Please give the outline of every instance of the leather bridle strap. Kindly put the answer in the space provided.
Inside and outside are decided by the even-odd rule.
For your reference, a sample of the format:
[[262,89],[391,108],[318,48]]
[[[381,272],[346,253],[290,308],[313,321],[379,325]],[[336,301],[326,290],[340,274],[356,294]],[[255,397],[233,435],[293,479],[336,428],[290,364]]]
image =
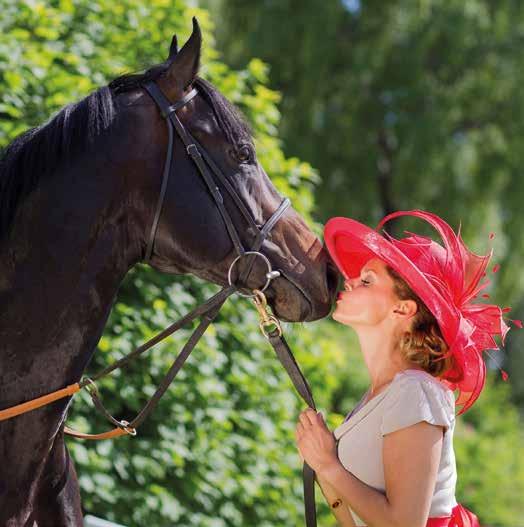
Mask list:
[[[195,138],[191,136],[191,139],[196,146],[215,176],[219,179],[235,202],[239,209],[250,226],[251,227],[247,227],[256,233],[255,239],[251,246],[250,251],[258,251],[274,226],[282,217],[291,203],[288,197],[284,198],[277,209],[262,227],[255,223],[242,200],[227,178],[222,172],[211,157]],[[240,284],[245,284],[250,273],[253,265],[256,260],[256,255],[248,255],[245,269],[238,280]]]
[[[202,320],[184,346],[153,395],[135,418],[131,422],[123,421],[116,421],[103,406],[96,393],[91,393],[93,401],[99,410],[118,428],[122,429],[124,433],[128,433],[132,435],[136,435],[136,428],[138,428],[154,409],[176,376],[209,325],[214,320],[227,297],[216,304],[213,308],[203,315]],[[91,435],[75,432],[68,429],[66,432],[70,435],[86,439],[101,439],[100,434]],[[107,432],[101,435],[105,436]]]
[[135,419],[129,424],[133,427],[138,427],[147,417],[151,412],[176,376],[183,365],[209,325],[216,317],[225,300],[224,299],[204,315],[200,323],[184,346],[153,396]]
[[[130,424],[115,420],[103,406],[99,399],[94,381],[106,376],[113,371],[126,365],[133,359],[146,351],[188,323],[201,316],[205,319],[206,324],[198,326],[188,343],[194,347],[198,340],[194,336],[201,336],[227,298],[236,291],[236,286],[226,286],[205,302],[121,359],[106,368],[95,375],[56,391],[0,411],[0,422],[47,405],[57,400],[73,395],[84,387],[88,390],[95,405],[113,424],[122,428],[130,428]],[[165,393],[165,378],[160,387],[151,398],[158,401],[160,392]],[[73,433],[76,437],[103,438],[104,434],[91,435],[87,434]],[[149,408],[146,414],[140,413],[140,424],[151,410],[154,405],[148,403],[145,407]],[[165,377],[167,378],[172,372],[173,366]],[[188,351],[188,347],[184,347],[182,354]],[[138,426],[136,418],[132,423]],[[178,356],[175,362],[180,361]]]
[[[285,198],[279,207],[258,233],[253,243],[251,251],[257,251],[261,248],[264,241],[275,224],[281,217],[283,215],[290,204],[290,199]],[[256,255],[247,255],[247,261],[246,266],[239,279],[239,284],[246,284],[249,275],[256,260]]]
[[[316,406],[310,388],[297,363],[284,337],[276,332],[268,334],[267,338],[274,349],[278,358],[286,370],[296,389],[309,407],[316,411]],[[316,527],[315,481],[315,472],[305,461],[303,464],[303,486],[306,527]]]
[[168,143],[168,148],[166,160],[163,175],[161,189],[157,202],[156,210],[152,224],[144,260],[149,261],[151,257],[153,249],[154,241],[165,195],[168,181],[172,158],[173,142],[173,130],[171,126],[168,129],[169,136]]
[[[191,158],[197,167],[216,204],[225,223],[226,228],[238,254],[242,254],[245,252],[238,234],[224,203],[220,190],[209,174],[198,149],[183,126],[175,112],[181,105],[174,109],[173,106],[154,82],[150,82],[143,85],[158,106],[168,125],[169,135],[169,141],[163,178],[162,187],[167,187],[167,181],[169,177],[172,159],[173,145],[173,126],[184,145],[187,153]],[[150,258],[154,241],[154,233],[152,238],[150,237],[144,261],[146,261]],[[162,206],[165,193],[160,195],[155,216],[155,220],[159,216]],[[186,103],[197,94],[197,90],[193,89],[186,97]]]
[[[164,200],[170,173],[173,156],[173,128],[169,125],[168,130],[169,135],[168,140],[168,148],[163,173],[161,190],[158,197],[156,209],[149,236],[144,261],[149,261],[151,257],[157,228]],[[180,100],[173,105],[169,104],[160,108],[161,113],[164,118],[168,118],[170,114],[182,107],[190,101],[198,93],[196,89],[193,89]]]
[[[246,252],[240,239],[238,232],[224,203],[223,197],[218,186],[209,171],[219,180],[243,216],[248,225],[248,229],[256,235],[255,240],[249,251],[258,251],[272,228],[285,212],[290,204],[289,198],[284,198],[277,209],[262,227],[257,224],[241,198],[231,183],[207,152],[189,132],[184,126],[176,114],[176,110],[188,103],[197,93],[195,87],[179,101],[175,104],[170,104],[170,102],[154,82],[149,82],[143,86],[157,104],[162,115],[166,120],[169,132],[168,147],[162,182],[162,186],[146,251],[145,262],[151,258],[157,226],[164,199],[172,164],[174,135],[173,127],[177,133],[198,170],[217,206],[238,255],[242,255]],[[249,255],[246,267],[240,278],[239,282],[245,284],[255,261],[257,255]]]
[[[121,359],[112,364],[93,376],[91,376],[91,380],[95,381],[106,376],[113,371],[124,366],[133,359],[140,355],[184,326],[195,319],[206,314],[215,309],[215,306],[222,305],[227,298],[237,290],[234,286],[229,286],[223,288],[217,293],[211,297],[205,302],[172,324],[143,344]],[[89,383],[85,381],[81,381],[81,388]]]

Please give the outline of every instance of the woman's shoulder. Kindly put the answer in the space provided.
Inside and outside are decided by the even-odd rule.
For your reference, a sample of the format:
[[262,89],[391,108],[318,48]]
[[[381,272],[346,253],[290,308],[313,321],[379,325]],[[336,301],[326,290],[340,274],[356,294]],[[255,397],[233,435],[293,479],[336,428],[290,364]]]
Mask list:
[[455,417],[455,400],[453,392],[439,380],[427,372],[419,370],[404,370],[395,376],[384,402],[383,434],[422,420],[426,420],[430,423],[444,425],[448,429]]
[[395,374],[392,384],[392,391],[401,392],[407,390],[412,390],[423,389],[442,396],[443,397],[454,401],[454,392],[440,380],[424,370],[408,369]]

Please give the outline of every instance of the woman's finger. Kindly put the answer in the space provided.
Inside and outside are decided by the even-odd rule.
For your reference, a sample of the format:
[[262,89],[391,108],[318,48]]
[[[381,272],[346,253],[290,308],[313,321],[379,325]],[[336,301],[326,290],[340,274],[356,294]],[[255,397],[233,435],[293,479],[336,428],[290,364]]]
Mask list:
[[304,429],[304,428],[300,422],[299,422],[295,430],[295,435],[297,439],[300,439],[301,435],[302,436]]
[[299,414],[299,421],[304,428],[310,428],[314,424],[309,416],[306,412],[307,411],[304,411]]
[[308,408],[301,412],[300,416],[299,416],[302,423],[306,426],[312,426],[317,425],[318,421],[316,413],[313,409],[309,408]]

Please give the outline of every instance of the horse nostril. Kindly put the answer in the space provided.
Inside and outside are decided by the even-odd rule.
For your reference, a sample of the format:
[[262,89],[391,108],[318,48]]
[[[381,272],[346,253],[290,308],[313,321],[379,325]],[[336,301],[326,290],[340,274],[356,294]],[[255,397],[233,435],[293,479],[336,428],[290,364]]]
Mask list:
[[328,260],[326,266],[326,273],[327,285],[328,291],[330,295],[335,294],[338,288],[340,275],[336,266],[332,262]]

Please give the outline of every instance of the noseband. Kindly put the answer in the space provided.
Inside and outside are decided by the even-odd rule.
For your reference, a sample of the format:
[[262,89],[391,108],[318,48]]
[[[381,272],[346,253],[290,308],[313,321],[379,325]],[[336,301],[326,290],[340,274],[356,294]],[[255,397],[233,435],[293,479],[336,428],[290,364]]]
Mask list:
[[[64,427],[64,432],[75,437],[86,439],[107,439],[127,434],[136,436],[136,429],[149,415],[167,389],[209,325],[215,318],[226,299],[234,293],[252,297],[260,317],[260,328],[274,349],[278,358],[285,368],[299,394],[310,408],[316,409],[311,391],[283,335],[279,321],[267,312],[266,299],[263,292],[274,278],[280,276],[280,272],[272,269],[269,259],[259,251],[268,234],[290,205],[290,200],[286,197],[262,227],[258,225],[233,186],[207,152],[185,128],[175,113],[197,95],[198,91],[194,88],[177,102],[171,104],[154,82],[149,82],[143,86],[158,106],[168,126],[169,139],[160,192],[145,252],[144,262],[151,262],[156,233],[173,161],[174,129],[185,146],[186,151],[196,166],[215,202],[238,256],[231,262],[228,273],[228,284],[208,300],[124,357],[95,375],[51,393],[0,411],[0,421],[8,419],[43,406],[62,398],[71,396],[84,387],[88,391],[96,408],[116,427],[112,430],[97,434],[87,434]],[[130,361],[196,318],[201,318],[200,322],[186,343],[149,401],[131,422],[115,419],[102,404],[95,381],[120,368]],[[238,286],[232,282],[232,272],[235,265],[244,257],[248,259],[247,264],[239,279],[239,284],[245,284],[256,258],[261,258],[267,266],[266,280],[260,289],[254,289],[252,294],[241,293]],[[222,195],[213,174],[226,190],[248,224],[248,231],[257,234],[249,250],[245,250],[238,232],[225,206]],[[306,527],[317,527],[314,487],[315,472],[304,462],[303,469]]]

